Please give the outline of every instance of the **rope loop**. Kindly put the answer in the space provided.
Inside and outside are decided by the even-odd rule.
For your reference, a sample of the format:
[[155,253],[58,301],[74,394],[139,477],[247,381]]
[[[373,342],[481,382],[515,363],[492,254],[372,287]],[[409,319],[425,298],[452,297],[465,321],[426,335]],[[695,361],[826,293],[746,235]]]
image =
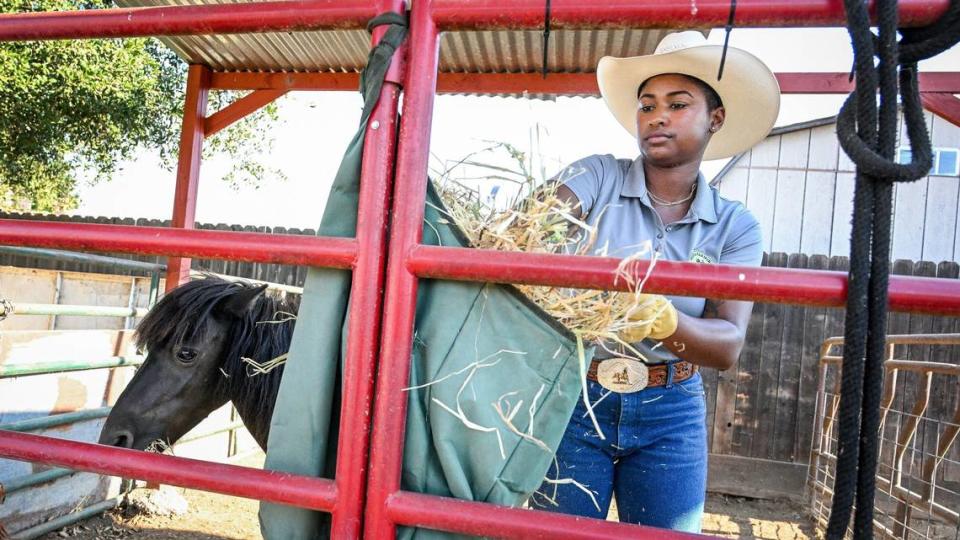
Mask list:
[[[861,0],[843,0],[854,54],[855,89],[843,104],[837,118],[837,135],[840,144],[857,168],[853,210],[840,401],[838,412],[838,443],[832,505],[826,535],[829,540],[846,538],[854,506],[853,538],[873,538],[873,518],[879,434],[888,290],[893,183],[913,181],[927,175],[932,163],[932,150],[918,88],[917,61],[945,50],[960,40],[960,0],[951,0],[951,6],[940,20],[924,28],[901,30],[902,40],[897,40],[898,13],[896,0],[876,0],[878,34],[873,34],[866,3]],[[896,163],[898,111],[901,106],[911,154],[911,164]]]
[[[853,71],[857,79],[856,87],[841,107],[837,123],[837,133],[840,145],[861,172],[880,181],[906,182],[915,181],[925,176],[932,166],[932,149],[920,99],[916,63],[948,49],[960,40],[960,0],[951,0],[951,4],[941,18],[926,27],[899,29],[902,39],[895,45],[896,53],[892,59],[888,48],[881,43],[880,38],[869,31],[869,21],[865,6],[850,10],[847,0],[848,25],[853,43],[855,58]],[[891,157],[883,157],[875,150],[876,129],[861,130],[861,123],[874,124],[869,117],[876,117],[876,108],[860,102],[875,102],[877,88],[890,99],[896,99],[898,83],[888,81],[886,90],[879,80],[881,72],[886,68],[888,75],[894,72],[899,66],[899,92],[912,159],[910,163],[901,164]],[[895,2],[888,2],[892,7],[885,16],[896,18]],[[874,64],[874,57],[881,59],[878,65]]]

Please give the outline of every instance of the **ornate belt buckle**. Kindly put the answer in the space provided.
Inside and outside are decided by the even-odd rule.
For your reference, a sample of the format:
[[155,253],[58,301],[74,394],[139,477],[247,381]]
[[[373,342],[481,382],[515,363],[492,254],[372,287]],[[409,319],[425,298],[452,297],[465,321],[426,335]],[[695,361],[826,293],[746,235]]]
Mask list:
[[643,389],[648,385],[649,374],[646,365],[639,361],[623,358],[613,358],[599,362],[597,369],[597,381],[606,389],[619,393],[633,393]]

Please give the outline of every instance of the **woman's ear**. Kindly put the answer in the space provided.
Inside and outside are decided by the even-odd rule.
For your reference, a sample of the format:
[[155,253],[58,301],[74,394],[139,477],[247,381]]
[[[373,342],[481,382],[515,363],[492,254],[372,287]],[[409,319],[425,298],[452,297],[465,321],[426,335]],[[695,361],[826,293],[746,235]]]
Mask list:
[[721,106],[716,108],[710,112],[710,131],[715,133],[720,130],[725,120],[725,108]]

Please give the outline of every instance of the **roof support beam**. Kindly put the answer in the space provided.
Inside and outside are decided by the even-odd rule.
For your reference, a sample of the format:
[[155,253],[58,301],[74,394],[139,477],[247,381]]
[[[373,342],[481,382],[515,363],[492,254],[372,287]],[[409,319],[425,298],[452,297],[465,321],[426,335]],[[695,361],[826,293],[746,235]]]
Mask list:
[[[438,93],[530,95],[598,95],[595,73],[552,73],[544,80],[540,74],[508,74],[440,73],[438,77]],[[291,90],[332,90],[355,91],[359,84],[359,75],[355,73],[292,73],[218,72],[212,75],[211,88],[235,90],[254,89]],[[775,74],[784,94],[847,94],[854,88],[847,73],[803,73],[786,72]],[[919,80],[921,92],[960,93],[960,72],[930,72],[920,74]]]
[[[550,9],[550,23],[552,28],[654,28],[697,29],[723,27],[729,19],[730,0],[699,0],[693,5],[689,1],[639,0],[610,0],[598,3],[579,0],[553,0]],[[433,0],[431,4],[433,19],[440,30],[538,29],[544,26],[544,0],[511,0],[509,9],[505,9],[502,0]],[[736,9],[736,23],[738,27],[807,27],[844,26],[846,19],[842,2],[834,0],[739,0]],[[902,26],[916,26],[929,24],[944,14],[949,4],[949,0],[899,0],[899,21]],[[870,0],[870,13],[874,13],[875,0]]]
[[0,41],[159,36],[168,35],[203,35],[274,31],[362,29],[376,14],[374,3],[368,0],[290,0],[282,1],[132,8],[5,14],[0,15]]
[[359,87],[359,73],[355,72],[279,72],[275,73],[261,72],[213,72],[211,80],[211,89],[220,90],[262,90],[311,91],[357,91]]
[[[374,2],[367,0],[291,0],[280,1],[51,12],[0,14],[0,41],[184,35],[202,35],[256,32],[363,28],[376,14]],[[729,16],[730,0],[699,0],[693,9],[687,0],[610,0],[599,4],[580,0],[555,0],[551,7],[551,25],[555,28],[711,28],[724,26]],[[543,26],[544,5],[542,0],[511,0],[510,9],[505,9],[502,0],[436,0],[431,4],[432,16],[440,30],[537,29]],[[842,26],[846,20],[842,3],[835,0],[741,0],[737,7],[737,25],[741,27],[807,27]],[[949,0],[899,0],[901,26],[918,26],[932,23],[946,12]]]
[[204,122],[204,137],[209,138],[215,134],[272,102],[287,93],[287,90],[254,90],[253,92],[237,100],[221,110],[206,118]]
[[951,93],[944,92],[928,93],[921,92],[921,101],[924,108],[934,113],[955,125],[960,127],[960,100]]
[[[195,214],[202,150],[205,137],[204,129],[211,71],[206,66],[193,64],[189,67],[182,125],[171,228],[193,229],[195,225]],[[168,257],[165,290],[168,291],[189,280],[191,259],[179,257]]]

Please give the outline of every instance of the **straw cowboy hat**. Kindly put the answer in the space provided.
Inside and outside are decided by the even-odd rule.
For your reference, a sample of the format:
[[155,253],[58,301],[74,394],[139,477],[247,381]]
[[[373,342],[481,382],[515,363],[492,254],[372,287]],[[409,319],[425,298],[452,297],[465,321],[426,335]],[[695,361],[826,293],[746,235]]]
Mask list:
[[637,137],[636,116],[638,101],[638,89],[641,83],[656,75],[677,73],[695,77],[712,87],[720,97],[726,110],[724,125],[712,136],[703,156],[705,160],[726,158],[741,153],[763,140],[772,128],[778,115],[780,96],[778,81],[768,67],[756,57],[740,49],[728,47],[721,80],[717,79],[723,48],[718,45],[708,45],[704,36],[695,30],[668,34],[658,45],[653,54],[626,58],[604,57],[598,62],[597,77],[601,95],[614,116],[629,133]]

